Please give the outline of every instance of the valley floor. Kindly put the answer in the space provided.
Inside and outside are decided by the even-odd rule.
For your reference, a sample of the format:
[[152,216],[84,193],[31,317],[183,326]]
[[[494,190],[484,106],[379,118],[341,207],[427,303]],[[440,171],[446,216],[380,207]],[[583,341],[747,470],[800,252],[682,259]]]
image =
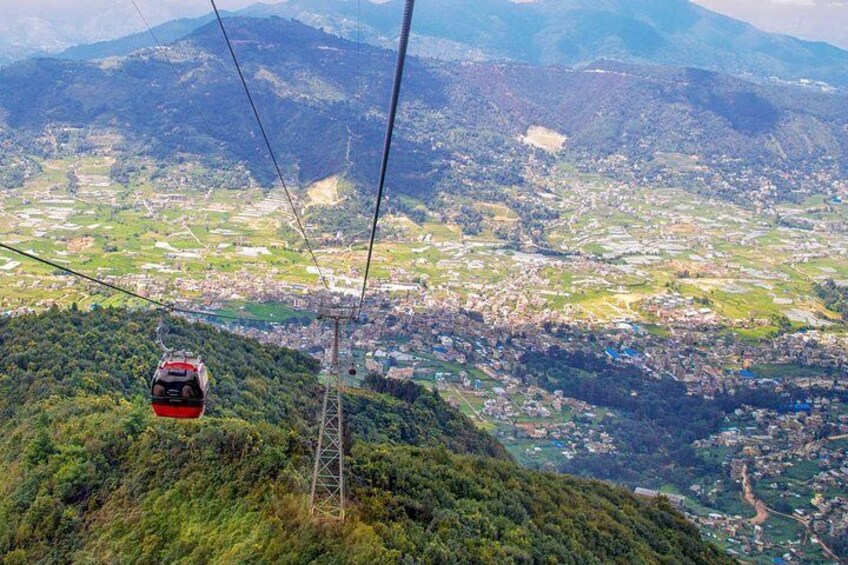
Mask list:
[[[671,377],[696,397],[710,398],[724,390],[756,390],[782,380],[815,392],[809,415],[745,408],[726,417],[721,428],[692,444],[698,456],[719,468],[672,482],[665,475],[605,478],[687,496],[686,507],[706,535],[730,551],[765,562],[789,551],[813,562],[826,560],[814,535],[848,530],[845,443],[821,444],[812,434],[828,428],[846,433],[848,411],[836,398],[848,385],[843,372],[848,341],[837,314],[826,309],[812,287],[825,280],[848,281],[848,237],[838,229],[848,220],[848,209],[838,201],[820,198],[759,213],[669,188],[636,187],[577,172],[565,165],[534,182],[545,189],[527,197],[558,211],[561,219],[545,225],[546,248],[516,250],[497,234],[520,220],[515,211],[500,203],[465,200],[483,216],[483,231],[471,237],[458,225],[427,214],[420,224],[401,214],[385,218],[390,235],[377,246],[372,322],[355,330],[352,351],[367,368],[426,384],[503,442],[527,466],[596,475],[604,461],[629,455],[618,421],[638,427],[618,409],[536,387],[522,371],[521,357],[554,346],[586,349],[618,366],[634,367],[655,378]],[[237,330],[265,341],[322,354],[329,334],[312,320],[321,296],[313,292],[318,277],[292,235],[292,220],[284,194],[253,189],[198,189],[190,179],[203,172],[186,165],[154,180],[148,170],[127,188],[110,179],[113,158],[105,154],[42,162],[43,172],[20,189],[0,191],[0,230],[2,241],[153,296],[177,297],[181,303],[280,323]],[[124,300],[0,252],[0,308],[10,315],[51,306],[120,306]],[[348,239],[324,232],[320,224],[311,226],[334,291],[355,294],[361,281],[365,234]],[[336,177],[304,189],[301,196],[312,211],[340,206],[351,187]],[[757,494],[769,507],[782,509],[755,525],[742,498],[740,467],[746,461],[758,483]],[[73,169],[80,187],[69,193],[66,180]]]

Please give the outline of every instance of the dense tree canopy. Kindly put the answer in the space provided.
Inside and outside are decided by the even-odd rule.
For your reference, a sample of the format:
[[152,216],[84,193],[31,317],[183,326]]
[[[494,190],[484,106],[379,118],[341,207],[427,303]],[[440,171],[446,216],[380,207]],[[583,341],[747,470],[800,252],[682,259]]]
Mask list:
[[700,458],[690,444],[696,440],[704,438],[719,430],[727,414],[744,405],[775,409],[785,404],[793,397],[794,388],[786,384],[781,395],[772,388],[757,388],[743,389],[733,394],[719,394],[713,399],[688,394],[686,385],[669,376],[649,376],[636,366],[613,363],[598,355],[554,347],[544,353],[529,353],[522,358],[522,371],[525,378],[551,391],[562,390],[566,396],[580,399],[597,406],[614,409],[616,416],[609,416],[603,421],[604,426],[624,448],[615,453],[581,454],[564,464],[561,470],[568,473],[583,474],[636,486],[658,487],[669,482],[683,489],[687,488],[697,476],[721,472],[718,463]]
[[837,284],[834,280],[828,280],[821,284],[816,284],[814,288],[817,296],[823,300],[827,308],[841,314],[843,320],[848,321],[848,288]]
[[661,501],[642,501],[613,486],[524,470],[504,455],[503,449],[430,392],[371,380],[372,391],[349,391],[347,423],[353,439],[348,456],[350,519],[343,525],[315,524],[308,517],[308,491],[316,411],[320,394],[316,363],[304,355],[243,339],[207,326],[173,321],[170,342],[177,347],[194,347],[204,355],[213,377],[213,391],[208,415],[196,423],[155,420],[146,401],[147,379],[159,356],[152,339],[155,316],[121,310],[98,310],[87,314],[74,310],[0,320],[0,529],[0,563],[429,563],[721,563],[722,554],[700,540],[696,529]]

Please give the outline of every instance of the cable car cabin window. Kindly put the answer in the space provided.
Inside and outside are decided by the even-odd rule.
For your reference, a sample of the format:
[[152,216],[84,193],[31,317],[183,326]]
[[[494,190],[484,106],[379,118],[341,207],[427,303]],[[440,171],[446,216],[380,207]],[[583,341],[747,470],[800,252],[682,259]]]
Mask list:
[[162,360],[154,373],[151,385],[151,404],[157,416],[168,418],[192,419],[201,417],[205,410],[209,382],[206,369],[200,357],[194,354],[182,352],[169,352],[164,355]]

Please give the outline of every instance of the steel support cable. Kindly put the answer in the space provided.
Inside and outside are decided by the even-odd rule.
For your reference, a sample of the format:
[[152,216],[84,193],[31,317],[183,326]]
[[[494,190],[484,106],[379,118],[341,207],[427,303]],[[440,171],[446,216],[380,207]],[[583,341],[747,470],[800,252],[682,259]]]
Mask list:
[[[357,41],[356,64],[356,101],[355,110],[356,114],[355,119],[355,134],[354,138],[355,142],[360,143],[361,138],[362,118],[364,114],[363,85],[362,60],[362,23],[361,0],[357,0]],[[357,157],[361,156],[361,152],[357,152]]]
[[379,221],[382,201],[385,188],[385,183],[395,124],[411,29],[415,0],[406,0],[405,8],[401,30],[399,49],[392,91],[382,158],[376,203],[373,220],[365,272],[358,310],[361,315],[368,287],[368,283]]
[[244,90],[256,120],[277,174],[281,183],[295,218],[296,222],[305,242],[313,263],[325,288],[330,289],[329,284],[321,268],[298,211],[283,175],[277,158],[259,113],[253,97],[225,26],[222,17],[214,0],[210,0],[220,28],[237,71]]
[[122,287],[96,278],[49,260],[40,257],[12,246],[0,242],[0,248],[37,262],[98,285],[148,303],[162,310],[174,313],[233,321],[246,322],[277,323],[273,320],[248,318],[218,314],[196,310],[181,308],[171,304],[147,297]]

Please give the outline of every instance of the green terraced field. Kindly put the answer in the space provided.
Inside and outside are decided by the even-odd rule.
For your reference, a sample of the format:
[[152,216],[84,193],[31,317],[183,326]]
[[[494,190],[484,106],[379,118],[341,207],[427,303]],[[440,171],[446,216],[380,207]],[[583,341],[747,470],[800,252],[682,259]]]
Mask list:
[[[560,319],[604,323],[627,319],[666,325],[701,317],[757,340],[775,332],[774,316],[788,316],[796,326],[834,323],[839,319],[812,296],[812,284],[827,278],[848,279],[847,237],[778,226],[771,217],[760,217],[735,205],[705,200],[675,189],[625,186],[594,175],[575,175],[565,162],[537,180],[545,198],[506,188],[506,193],[557,213],[560,219],[545,222],[545,237],[550,248],[584,253],[583,258],[563,259],[506,250],[495,229],[520,217],[507,204],[454,197],[451,206],[468,205],[482,213],[483,229],[476,237],[463,236],[461,227],[428,212],[428,221],[419,225],[397,214],[383,219],[388,234],[378,242],[372,280],[436,297],[464,301],[476,297],[495,310],[516,308]],[[21,188],[0,193],[0,230],[4,240],[54,261],[156,293],[177,293],[184,298],[233,303],[225,291],[232,280],[242,283],[240,302],[262,301],[262,285],[313,287],[319,282],[297,234],[289,226],[294,218],[279,191],[199,189],[192,184],[203,168],[186,165],[159,170],[149,162],[128,188],[109,179],[110,156],[100,155],[42,162],[44,172]],[[32,304],[120,303],[53,275],[51,270],[27,263],[4,270],[7,260],[19,260],[0,253],[0,277],[14,277],[14,284],[2,284],[0,299],[3,309]],[[314,223],[323,208],[316,204],[306,208],[305,223],[336,288],[354,291],[359,284],[367,232],[342,242]],[[808,217],[825,224],[848,217],[848,210],[838,209],[823,220],[811,213]],[[670,307],[660,303],[673,293],[698,302]],[[68,192],[67,174],[72,168],[82,181],[76,195]],[[348,179],[340,178],[338,196],[344,201],[354,190]],[[421,208],[421,203],[405,197],[405,206]],[[805,211],[782,208],[780,213],[802,215]],[[297,199],[308,199],[305,190],[295,190]]]

